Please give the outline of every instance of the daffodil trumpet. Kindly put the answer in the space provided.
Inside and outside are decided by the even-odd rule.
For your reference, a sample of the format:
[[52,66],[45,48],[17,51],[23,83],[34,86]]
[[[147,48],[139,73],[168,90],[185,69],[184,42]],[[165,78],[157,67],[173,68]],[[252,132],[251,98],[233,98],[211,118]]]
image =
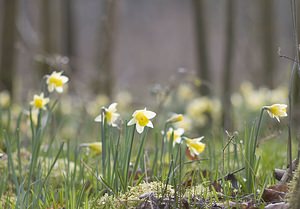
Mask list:
[[201,137],[195,138],[191,139],[191,138],[184,137],[185,142],[187,146],[190,151],[192,157],[196,156],[197,155],[198,155],[204,151],[206,145],[200,141],[205,137],[203,136]]

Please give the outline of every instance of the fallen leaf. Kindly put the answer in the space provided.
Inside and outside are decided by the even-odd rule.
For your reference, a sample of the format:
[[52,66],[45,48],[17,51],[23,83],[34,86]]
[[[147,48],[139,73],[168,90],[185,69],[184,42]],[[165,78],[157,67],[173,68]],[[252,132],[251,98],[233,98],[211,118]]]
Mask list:
[[269,187],[264,189],[262,196],[262,198],[265,202],[270,203],[270,202],[272,203],[284,201],[283,200],[288,191],[288,186],[285,184],[279,184],[277,185],[273,185]]
[[284,202],[280,202],[278,203],[274,203],[273,205],[273,203],[266,206],[265,209],[288,209],[289,208],[289,204]]

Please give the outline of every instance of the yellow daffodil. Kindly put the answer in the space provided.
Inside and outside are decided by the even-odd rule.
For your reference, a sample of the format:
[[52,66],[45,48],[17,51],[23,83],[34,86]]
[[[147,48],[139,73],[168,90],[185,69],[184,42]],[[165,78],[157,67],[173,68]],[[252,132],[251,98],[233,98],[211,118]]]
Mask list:
[[146,108],[142,110],[137,110],[132,114],[133,118],[129,121],[127,125],[129,126],[135,124],[136,124],[136,129],[138,133],[142,133],[144,129],[145,126],[152,128],[153,128],[153,123],[149,120],[153,118],[156,116],[156,113],[151,111],[146,110]]
[[262,108],[266,109],[270,117],[275,118],[276,118],[279,123],[280,121],[279,117],[286,117],[287,115],[287,105],[285,104],[274,104],[270,106],[265,106]]
[[0,92],[0,108],[5,108],[9,107],[10,103],[10,95],[8,91],[4,91]]
[[203,152],[205,148],[205,144],[200,141],[204,138],[203,136],[201,137],[192,139],[188,138],[185,138],[185,141],[188,148],[192,157],[195,157],[193,156],[198,155]]
[[173,145],[174,147],[176,143],[180,144],[182,140],[182,136],[184,133],[184,129],[180,128],[174,130],[173,128],[169,128],[168,132],[166,133],[167,139],[167,140],[171,140],[173,135]]
[[165,122],[170,123],[175,123],[179,122],[183,120],[183,115],[181,114],[174,114]]
[[33,106],[34,109],[41,109],[46,110],[46,106],[48,102],[49,104],[49,98],[44,98],[44,94],[42,93],[39,95],[34,95],[33,101],[30,102],[30,105]]
[[[117,112],[117,107],[116,109],[117,103],[112,103],[108,108],[104,108],[105,110],[105,116],[107,123],[108,124],[114,127],[118,127],[117,126],[116,122],[120,115]],[[95,122],[101,122],[102,120],[102,113],[95,118]]]
[[80,147],[88,147],[93,154],[98,155],[102,153],[102,143],[100,142],[94,142],[90,143],[86,143],[80,144]]
[[69,78],[66,76],[62,75],[63,72],[59,72],[53,71],[51,75],[47,75],[47,80],[46,82],[48,86],[48,90],[49,92],[53,92],[55,89],[58,93],[62,93],[63,91],[63,85],[68,82]]

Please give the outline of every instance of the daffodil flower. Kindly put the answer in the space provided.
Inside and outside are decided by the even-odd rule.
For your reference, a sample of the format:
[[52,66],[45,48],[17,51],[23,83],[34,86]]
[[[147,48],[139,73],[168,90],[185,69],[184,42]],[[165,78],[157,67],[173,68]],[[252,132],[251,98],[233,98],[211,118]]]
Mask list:
[[34,109],[41,109],[46,110],[46,106],[49,102],[49,98],[44,98],[44,94],[42,93],[39,95],[34,95],[33,101],[30,102],[30,105],[33,106]]
[[180,144],[182,140],[182,136],[184,133],[184,129],[180,128],[174,130],[174,129],[170,127],[166,135],[168,140],[171,140],[173,135],[173,145],[174,147],[176,143]]
[[[107,123],[108,124],[114,127],[118,127],[117,126],[116,122],[120,115],[120,114],[117,113],[117,107],[116,109],[117,103],[112,103],[108,108],[104,108],[105,112],[105,116]],[[95,118],[95,122],[101,122],[102,120],[102,113]]]
[[185,141],[188,148],[192,157],[195,157],[193,156],[198,155],[203,152],[205,148],[205,144],[200,141],[204,138],[203,136],[201,137],[192,139],[188,138],[185,137]]
[[142,110],[136,110],[132,115],[133,118],[128,122],[128,126],[136,124],[136,128],[137,132],[141,134],[144,130],[145,126],[152,128],[153,128],[153,123],[149,120],[153,118],[156,116],[156,113],[151,111],[146,110],[146,108]]
[[175,123],[179,122],[183,120],[183,115],[181,114],[174,114],[165,122],[170,123]]
[[80,144],[80,147],[88,147],[91,151],[93,154],[98,155],[102,153],[102,143],[100,142],[93,142],[91,143],[86,143]]
[[53,92],[55,89],[58,93],[62,93],[63,91],[63,85],[67,83],[69,79],[67,76],[62,75],[63,71],[59,72],[54,71],[51,75],[47,75],[47,80],[46,82],[48,86],[48,90],[49,92]]
[[270,106],[265,106],[263,107],[268,113],[271,118],[276,118],[279,123],[280,121],[279,117],[286,117],[287,115],[287,105],[285,104],[274,104]]
[[11,98],[10,99],[10,95],[8,91],[3,91],[1,92],[0,93],[0,108],[5,108],[9,107]]

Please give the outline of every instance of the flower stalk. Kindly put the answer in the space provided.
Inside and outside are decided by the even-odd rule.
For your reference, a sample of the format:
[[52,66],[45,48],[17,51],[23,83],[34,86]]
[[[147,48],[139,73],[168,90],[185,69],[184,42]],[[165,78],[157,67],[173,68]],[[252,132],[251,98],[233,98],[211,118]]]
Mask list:
[[259,133],[260,128],[262,119],[263,117],[264,110],[266,110],[266,107],[263,107],[261,110],[259,118],[257,127],[255,137],[253,152],[253,155],[255,155],[257,144]]

